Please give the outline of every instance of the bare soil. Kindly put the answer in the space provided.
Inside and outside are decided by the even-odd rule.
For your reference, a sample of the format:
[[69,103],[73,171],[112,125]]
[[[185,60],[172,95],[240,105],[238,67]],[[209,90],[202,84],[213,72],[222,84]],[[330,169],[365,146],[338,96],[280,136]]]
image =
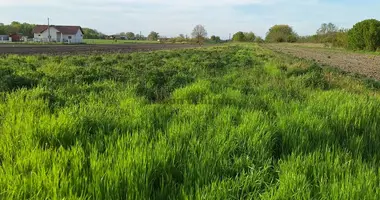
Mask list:
[[121,44],[113,45],[105,45],[101,44],[97,45],[19,45],[5,44],[0,46],[0,55],[3,54],[47,54],[51,55],[74,54],[81,54],[102,52],[103,53],[126,53],[140,51],[149,51],[169,49],[177,49],[186,48],[199,47],[199,45],[181,44],[131,44],[119,45]]
[[316,48],[304,47],[299,45],[281,44],[266,44],[264,46],[274,51],[290,55],[297,57],[315,61],[321,64],[339,68],[344,71],[358,74],[366,76],[375,79],[380,80],[380,56],[361,53],[348,52],[343,50],[339,50],[335,49],[333,50],[326,48]]

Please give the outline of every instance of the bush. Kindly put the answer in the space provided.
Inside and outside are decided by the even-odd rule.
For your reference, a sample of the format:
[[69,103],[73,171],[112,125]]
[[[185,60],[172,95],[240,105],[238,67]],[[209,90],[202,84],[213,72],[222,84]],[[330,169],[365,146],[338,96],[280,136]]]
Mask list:
[[236,33],[233,36],[232,40],[236,42],[254,42],[256,38],[255,34],[252,32],[244,32],[240,31]]
[[268,32],[265,40],[269,42],[296,42],[297,40],[297,35],[289,25],[276,25],[272,27],[271,27]]
[[259,36],[255,38],[255,42],[258,43],[264,43],[265,42],[263,38]]
[[245,41],[245,36],[243,32],[239,31],[240,32],[235,33],[233,36],[232,40],[236,42],[241,42]]
[[380,21],[373,19],[369,19],[358,23],[354,25],[354,27],[348,32],[348,36],[349,48],[355,50],[364,50],[375,51],[378,46],[379,48],[380,44]]
[[332,43],[334,47],[342,47],[347,48],[348,44],[348,31],[343,29],[340,30],[340,31],[335,34],[335,38]]

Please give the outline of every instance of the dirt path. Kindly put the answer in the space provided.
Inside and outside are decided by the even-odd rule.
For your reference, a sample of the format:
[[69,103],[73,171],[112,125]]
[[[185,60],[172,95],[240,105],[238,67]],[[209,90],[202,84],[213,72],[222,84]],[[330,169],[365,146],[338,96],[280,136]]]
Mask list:
[[80,54],[100,52],[117,52],[126,53],[140,51],[149,51],[169,49],[177,49],[186,48],[199,47],[198,45],[180,44],[128,44],[124,45],[0,45],[0,54],[48,54],[52,55],[71,54]]
[[309,59],[310,60],[314,60],[319,63],[335,67],[345,71],[359,74],[364,75],[368,77],[380,80],[380,56],[376,55],[372,55],[341,51],[339,50],[334,50],[319,48],[309,48],[305,47],[286,44],[267,44],[263,46],[274,51],[287,54],[301,58]]

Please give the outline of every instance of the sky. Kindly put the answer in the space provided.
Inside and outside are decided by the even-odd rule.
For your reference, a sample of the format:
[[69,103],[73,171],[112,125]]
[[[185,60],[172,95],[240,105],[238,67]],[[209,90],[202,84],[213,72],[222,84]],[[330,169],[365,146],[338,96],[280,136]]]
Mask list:
[[137,33],[141,31],[143,35],[148,35],[150,31],[159,32],[161,36],[172,37],[181,34],[190,35],[193,27],[199,24],[204,25],[209,36],[216,35],[226,39],[232,34],[238,31],[248,32],[252,31],[257,35],[264,37],[269,28],[276,24],[289,24],[300,35],[307,35],[314,34],[321,24],[331,22],[342,28],[351,28],[355,23],[365,19],[373,18],[380,19],[380,0],[374,0],[0,0],[0,23],[8,23],[15,21],[37,24],[47,24],[47,18],[51,18],[51,23],[57,25],[77,25],[96,29],[106,34],[113,34],[123,32],[133,32]]

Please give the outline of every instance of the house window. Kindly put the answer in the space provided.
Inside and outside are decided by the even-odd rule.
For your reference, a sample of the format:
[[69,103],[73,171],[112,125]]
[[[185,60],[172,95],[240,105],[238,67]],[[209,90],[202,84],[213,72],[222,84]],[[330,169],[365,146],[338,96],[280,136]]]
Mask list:
[[68,39],[72,39],[72,36],[68,36]]
[[40,37],[42,35],[37,35]]

